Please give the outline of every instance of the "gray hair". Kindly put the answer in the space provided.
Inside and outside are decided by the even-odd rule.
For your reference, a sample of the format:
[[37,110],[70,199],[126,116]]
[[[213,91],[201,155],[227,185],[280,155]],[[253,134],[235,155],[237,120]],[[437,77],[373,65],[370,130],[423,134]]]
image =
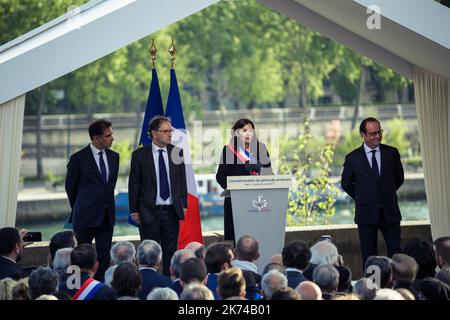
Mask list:
[[321,288],[322,292],[328,293],[334,290],[337,290],[339,282],[339,274],[338,270],[334,267],[330,265],[321,265],[314,268],[313,275],[313,281]]
[[180,296],[180,300],[214,300],[214,296],[211,290],[207,287],[205,285],[194,282],[190,284],[186,287],[184,289]]
[[184,249],[187,249],[192,251],[193,253],[194,251],[195,257],[204,260],[206,253],[206,247],[202,244],[198,242],[194,241],[186,245]]
[[163,288],[154,288],[147,296],[147,300],[179,300],[177,293],[172,289],[167,287]]
[[110,267],[105,271],[104,278],[104,284],[112,288],[112,285],[111,285],[113,278],[114,270],[116,269],[117,265],[115,265]]
[[262,278],[261,282],[262,290],[264,291],[264,295],[266,299],[271,299],[274,292],[282,288],[286,288],[288,285],[288,281],[286,276],[277,270],[271,270],[265,274]]
[[58,291],[59,281],[57,272],[47,267],[40,267],[35,270],[30,274],[29,279],[29,291],[31,299],[33,300],[40,296],[45,294],[48,295],[55,295]]
[[376,294],[373,300],[405,300],[403,296],[398,292],[392,289],[388,289],[384,288],[385,289],[381,289],[377,290]]
[[138,253],[137,253],[139,265],[149,266],[152,267],[157,265],[161,263],[162,257],[162,251],[161,247],[157,241],[151,240],[145,240],[138,246]]
[[321,265],[327,264],[330,265],[336,265],[338,261],[339,257],[338,251],[335,245],[328,241],[319,241],[310,248],[311,254],[310,264]]
[[54,270],[58,273],[60,281],[64,275],[65,275],[67,271],[67,267],[71,265],[71,262],[70,255],[73,249],[74,248],[63,248],[57,250],[53,261],[53,270]]
[[171,259],[171,267],[174,274],[177,278],[179,278],[181,273],[182,264],[187,260],[190,258],[195,258],[195,256],[194,252],[189,249],[184,249],[180,250],[177,250],[174,254]]
[[134,258],[136,254],[136,250],[134,245],[131,242],[127,241],[119,241],[113,245],[110,251],[110,255],[113,265],[117,265],[124,261],[133,262]]
[[373,281],[366,278],[362,278],[357,281],[356,282],[353,287],[353,292],[358,295],[364,300],[372,300],[375,296],[377,289],[376,285]]

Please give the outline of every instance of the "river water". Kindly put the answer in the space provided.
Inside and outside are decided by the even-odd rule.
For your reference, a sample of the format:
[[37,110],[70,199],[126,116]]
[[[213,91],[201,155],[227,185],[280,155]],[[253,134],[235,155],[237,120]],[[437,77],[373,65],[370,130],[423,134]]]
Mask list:
[[[428,220],[429,218],[428,211],[425,200],[420,200],[418,201],[400,201],[399,204],[402,214],[403,220],[407,221],[420,220]],[[25,228],[31,231],[38,231],[42,232],[43,241],[48,241],[54,233],[62,230],[64,225],[64,221],[60,221],[49,221],[42,223],[26,224],[17,225],[16,228]],[[331,224],[349,224],[353,223],[353,217],[354,205],[352,203],[337,205],[336,208],[336,214],[331,220]],[[202,217],[202,230],[206,231],[223,230],[223,215],[214,215],[206,217]],[[130,225],[125,221],[120,221],[115,225],[114,232],[114,236],[137,235],[139,234],[138,229]]]

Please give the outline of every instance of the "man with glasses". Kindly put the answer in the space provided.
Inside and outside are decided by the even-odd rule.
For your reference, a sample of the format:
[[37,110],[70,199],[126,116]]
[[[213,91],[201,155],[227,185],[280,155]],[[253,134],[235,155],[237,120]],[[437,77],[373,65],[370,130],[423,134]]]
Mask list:
[[398,149],[381,143],[383,131],[379,121],[374,118],[365,118],[360,125],[360,134],[364,142],[362,146],[352,151],[346,156],[341,181],[341,186],[350,197],[355,200],[355,222],[358,226],[362,259],[364,265],[368,257],[372,255],[377,255],[377,240],[378,230],[380,230],[385,240],[387,249],[387,255],[391,257],[400,250],[400,226],[401,216],[398,204],[396,191],[404,182],[404,173]]
[[162,116],[156,116],[149,122],[149,134],[152,139],[152,143],[134,151],[132,155],[128,186],[129,202],[131,217],[138,224],[141,241],[148,239],[156,241],[162,245],[163,273],[169,277],[171,257],[177,249],[180,220],[184,220],[185,212],[187,205],[187,190],[185,168],[182,149],[178,148],[171,144],[172,130],[170,119]]

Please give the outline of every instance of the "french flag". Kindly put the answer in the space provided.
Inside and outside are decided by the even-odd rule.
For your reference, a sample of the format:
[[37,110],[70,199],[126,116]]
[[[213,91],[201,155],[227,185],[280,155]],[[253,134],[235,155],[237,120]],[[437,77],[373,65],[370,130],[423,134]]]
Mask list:
[[198,196],[192,163],[190,154],[186,127],[183,114],[181,101],[175,70],[171,68],[170,79],[170,87],[166,110],[166,117],[170,117],[173,129],[175,130],[172,136],[172,144],[183,149],[185,165],[188,196],[188,208],[185,215],[185,220],[181,221],[178,240],[178,248],[182,249],[189,243],[193,241],[203,243]]

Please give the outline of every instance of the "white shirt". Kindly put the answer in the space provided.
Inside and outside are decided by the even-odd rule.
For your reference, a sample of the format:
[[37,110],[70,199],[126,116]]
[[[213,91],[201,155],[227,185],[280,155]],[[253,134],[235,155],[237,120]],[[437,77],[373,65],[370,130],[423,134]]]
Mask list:
[[378,146],[374,149],[369,148],[364,142],[364,148],[370,167],[372,167],[372,150],[376,150],[375,154],[375,158],[376,158],[380,175],[381,175],[381,154],[380,147]]
[[161,148],[152,143],[153,158],[154,160],[156,175],[157,186],[157,190],[156,205],[169,205],[173,204],[172,198],[170,192],[170,196],[165,200],[162,199],[160,195],[159,176],[159,154],[160,154],[158,150],[165,150],[162,152],[164,161],[166,168],[167,175],[169,187],[169,190],[171,190],[170,179],[169,165],[167,147]]
[[102,155],[104,164],[105,164],[106,169],[106,173],[107,181],[109,180],[109,168],[106,154],[105,150],[101,150],[97,148],[91,143],[90,142],[90,147],[92,151],[93,155],[99,171],[101,174],[100,165],[100,157],[99,152],[102,151],[103,153]]

